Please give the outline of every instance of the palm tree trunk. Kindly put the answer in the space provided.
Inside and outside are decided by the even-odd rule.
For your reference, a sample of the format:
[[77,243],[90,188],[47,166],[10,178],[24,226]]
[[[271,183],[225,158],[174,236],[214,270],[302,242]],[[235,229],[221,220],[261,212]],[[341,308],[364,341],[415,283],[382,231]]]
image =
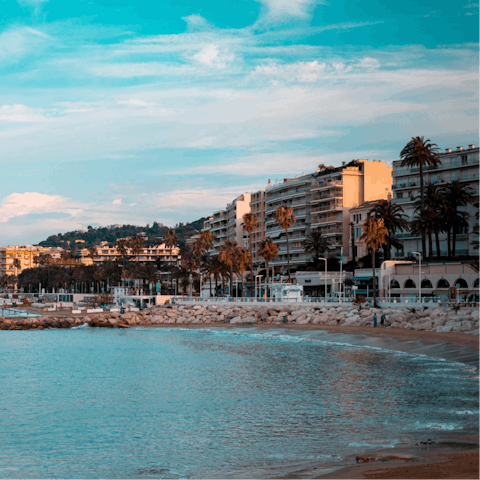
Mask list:
[[267,287],[268,289],[269,279],[269,262],[265,260],[266,270],[266,279]]
[[452,230],[452,256],[455,257],[456,253],[456,237],[457,233],[455,225]]
[[[420,193],[421,199],[420,212],[420,216],[423,217],[424,207],[424,193],[423,172],[423,164],[420,160],[420,169],[419,173],[420,183]],[[422,254],[425,259],[426,257],[426,243],[425,232],[422,231]]]
[[432,234],[430,231],[428,235],[429,249],[429,257],[428,255],[429,260],[432,260],[433,256],[433,249]]
[[375,262],[375,250],[372,249],[372,259],[373,279],[373,288],[374,306],[375,308],[378,307],[376,299],[377,298],[376,289],[376,281]]
[[447,229],[447,255],[450,260],[451,257],[451,229],[449,226]]
[[439,233],[437,230],[435,233],[435,238],[437,253],[437,258],[440,258],[441,256],[440,248]]
[[[249,244],[250,262],[250,267],[251,279],[253,279],[253,257],[252,246],[251,237],[251,233],[249,233]],[[250,287],[252,286],[251,284]],[[252,285],[252,282],[251,283]]]
[[233,297],[233,262],[230,266],[230,292],[229,292],[231,297]]
[[288,230],[284,230],[286,231],[286,237],[287,249],[287,253],[288,271],[288,280],[290,283],[290,264],[289,247]]
[[353,278],[355,275],[355,260],[356,262],[355,255],[355,248],[354,229],[354,225],[352,221],[350,224],[351,229],[350,233],[351,237],[352,253],[353,273]]

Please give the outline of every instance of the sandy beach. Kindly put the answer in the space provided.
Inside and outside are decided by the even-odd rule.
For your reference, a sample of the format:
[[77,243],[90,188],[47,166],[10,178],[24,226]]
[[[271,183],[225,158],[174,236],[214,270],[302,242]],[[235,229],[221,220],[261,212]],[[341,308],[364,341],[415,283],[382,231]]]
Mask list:
[[[478,437],[465,436],[452,438],[430,439],[435,443],[380,450],[374,455],[368,455],[369,461],[365,463],[357,463],[356,457],[348,458],[346,466],[333,472],[318,475],[317,471],[322,471],[323,466],[297,472],[287,478],[296,478],[349,479],[353,478],[382,479],[479,479],[479,460]],[[417,347],[426,346],[441,345],[445,358],[466,360],[470,365],[476,363],[478,376],[478,362],[479,338],[468,334],[413,331],[385,328],[328,326],[320,325],[263,325],[245,325],[245,328],[283,329],[301,331],[323,330],[335,334],[347,334],[370,338],[375,337],[396,341],[400,347],[402,343],[415,343]],[[181,328],[238,328],[239,325],[202,324],[204,325],[180,325]],[[171,324],[163,326],[152,326],[146,328],[172,328]],[[364,452],[359,450],[358,456],[364,457]]]

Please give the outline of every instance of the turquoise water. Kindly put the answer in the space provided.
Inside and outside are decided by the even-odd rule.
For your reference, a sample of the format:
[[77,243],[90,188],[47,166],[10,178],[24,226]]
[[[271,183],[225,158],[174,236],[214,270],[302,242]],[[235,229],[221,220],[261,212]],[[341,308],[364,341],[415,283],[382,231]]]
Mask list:
[[399,352],[377,346],[354,345],[324,332],[294,332],[248,329],[140,329],[130,330],[81,328],[67,330],[27,331],[0,331],[0,478],[230,478],[278,477],[314,465],[340,465],[345,455],[366,452],[448,435],[478,433],[478,372],[474,367],[433,357]]

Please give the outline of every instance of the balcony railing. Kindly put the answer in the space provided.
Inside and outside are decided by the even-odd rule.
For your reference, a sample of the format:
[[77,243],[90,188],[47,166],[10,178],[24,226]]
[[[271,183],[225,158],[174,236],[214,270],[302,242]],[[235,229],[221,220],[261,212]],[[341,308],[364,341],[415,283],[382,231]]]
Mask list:
[[336,187],[343,187],[343,182],[341,181],[332,181],[332,182],[321,185],[312,185],[311,192],[317,191],[321,191],[329,189]]

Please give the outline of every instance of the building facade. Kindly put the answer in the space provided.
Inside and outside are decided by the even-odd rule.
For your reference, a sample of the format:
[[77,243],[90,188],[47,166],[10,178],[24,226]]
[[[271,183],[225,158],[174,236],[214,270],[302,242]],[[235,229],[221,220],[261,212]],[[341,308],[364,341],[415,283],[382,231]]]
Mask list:
[[225,210],[220,210],[214,213],[208,220],[204,222],[203,230],[212,232],[214,238],[213,247],[209,252],[212,255],[218,255],[220,250],[221,245],[225,243],[228,239],[235,241],[240,246],[246,248],[248,245],[247,235],[243,230],[243,215],[250,212],[251,193],[244,193],[228,204]]
[[[455,152],[450,148],[440,155],[441,164],[435,167],[425,167],[424,172],[424,185],[431,184],[445,185],[450,182],[457,180],[472,190],[477,202],[479,195],[479,148],[469,144],[468,150],[458,146]],[[394,197],[392,201],[402,207],[408,219],[412,219],[415,215],[414,202],[420,195],[420,187],[419,168],[401,167],[401,160],[395,160],[393,164],[393,185]],[[456,254],[465,255],[478,255],[478,248],[471,244],[478,239],[478,221],[475,215],[476,209],[473,203],[465,207],[460,207],[461,211],[468,213],[468,228],[457,235],[456,248]],[[403,251],[398,251],[394,254],[398,258],[409,257],[414,252],[421,252],[421,238],[408,233],[397,234],[398,240],[403,244]],[[444,232],[440,237],[440,252],[442,256],[447,256],[447,236]],[[437,255],[435,242],[433,242],[433,254]]]
[[[56,261],[60,260],[62,252],[65,251],[60,247],[44,247],[24,245],[25,246],[18,246],[13,245],[5,247],[0,247],[0,275],[18,275],[24,270],[30,268],[34,268],[38,266],[42,255],[49,255],[51,260]],[[14,261],[18,259],[18,263]]]
[[[172,264],[178,264],[180,249],[177,247],[172,247],[171,249],[164,244],[144,247],[141,252],[134,254],[131,249],[127,249],[127,255],[130,261],[147,262],[154,262],[158,260]],[[122,259],[122,256],[115,245],[114,246],[104,245],[98,245],[100,246],[95,246],[96,252],[92,257],[88,249],[82,249],[80,252],[82,263],[88,265],[100,263],[107,261],[118,261]]]

